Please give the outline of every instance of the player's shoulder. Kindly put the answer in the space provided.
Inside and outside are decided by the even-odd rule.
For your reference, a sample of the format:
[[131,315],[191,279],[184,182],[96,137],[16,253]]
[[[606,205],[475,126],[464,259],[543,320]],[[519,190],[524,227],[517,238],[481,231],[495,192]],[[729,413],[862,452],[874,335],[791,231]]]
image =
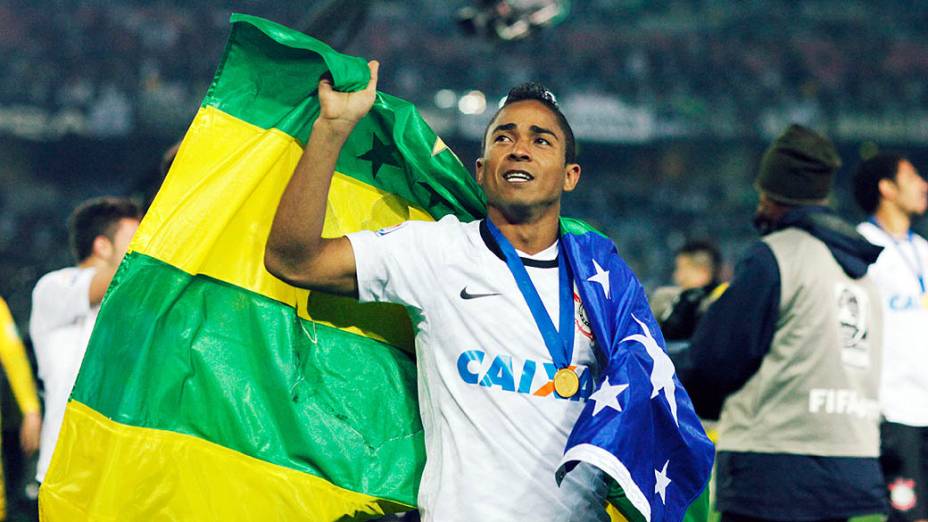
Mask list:
[[884,244],[886,239],[885,236],[877,226],[868,221],[863,221],[857,225],[856,229],[862,236],[870,242],[875,244],[882,245]]
[[428,223],[433,227],[443,231],[465,233],[469,230],[475,230],[479,227],[480,220],[468,221],[462,221],[455,215],[449,214],[436,221]]
[[67,267],[44,274],[37,282],[33,291],[33,297],[41,296],[49,291],[72,286],[77,283],[81,275],[93,270],[92,268]]
[[923,236],[917,233],[913,232],[911,237],[913,242],[918,245],[922,249],[928,250],[928,240]]
[[460,227],[466,224],[462,222],[453,214],[449,214],[436,221],[414,220],[405,221],[398,224],[380,229],[376,231],[376,235],[387,235],[400,230],[407,230],[422,231],[426,232],[434,230],[445,229],[451,229]]
[[857,231],[862,234],[867,235],[877,232],[877,227],[872,223],[868,221],[862,221],[856,225]]
[[47,273],[40,277],[36,284],[36,289],[44,287],[56,285],[64,283],[70,280],[77,274],[80,269],[77,267],[67,267],[61,269],[55,270]]
[[408,221],[370,233],[370,239],[384,246],[390,245],[392,249],[406,249],[411,254],[425,250],[432,253],[432,257],[436,259],[469,247],[479,235],[479,221],[471,222],[463,222],[453,215],[447,215],[436,221]]

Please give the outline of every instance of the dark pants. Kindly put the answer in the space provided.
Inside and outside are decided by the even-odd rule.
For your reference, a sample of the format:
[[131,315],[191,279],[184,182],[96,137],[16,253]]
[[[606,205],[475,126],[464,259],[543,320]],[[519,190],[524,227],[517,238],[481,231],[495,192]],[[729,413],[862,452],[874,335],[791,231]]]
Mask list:
[[910,426],[888,422],[884,422],[881,427],[881,455],[880,462],[886,483],[891,510],[888,522],[908,522],[928,518],[928,463],[928,428]]

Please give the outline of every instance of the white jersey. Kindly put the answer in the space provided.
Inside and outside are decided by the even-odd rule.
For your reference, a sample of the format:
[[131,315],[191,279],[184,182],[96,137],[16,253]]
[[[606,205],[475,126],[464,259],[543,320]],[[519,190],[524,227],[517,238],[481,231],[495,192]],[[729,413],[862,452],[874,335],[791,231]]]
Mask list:
[[[553,389],[554,364],[522,294],[501,255],[490,249],[489,232],[477,222],[463,224],[451,215],[435,223],[411,222],[375,233],[366,231],[349,236],[355,254],[360,300],[405,304],[415,325],[420,411],[424,429],[427,457],[417,500],[424,521],[585,521],[608,520],[605,510],[605,482],[599,471],[584,464],[571,472],[559,488],[554,475],[571,430],[595,384],[595,360],[590,329],[575,290],[575,338],[572,362],[581,378],[581,391],[571,399],[559,398]],[[532,257],[520,254],[554,324],[558,324],[558,292],[557,245]]]
[[928,285],[928,241],[912,233],[910,238],[894,241],[883,229],[866,221],[858,226],[859,231],[869,242],[885,247],[875,264],[871,265],[869,273],[879,287],[883,297],[884,337],[884,358],[880,397],[883,416],[889,421],[912,426],[928,426],[928,296],[923,291],[919,282],[919,273]]
[[99,306],[90,307],[89,288],[97,269],[70,267],[46,274],[37,283],[33,293],[29,328],[38,364],[38,374],[44,384],[45,396],[45,409],[41,434],[36,479],[41,482],[48,468],[61,428],[65,407],[73,387],[99,310]]

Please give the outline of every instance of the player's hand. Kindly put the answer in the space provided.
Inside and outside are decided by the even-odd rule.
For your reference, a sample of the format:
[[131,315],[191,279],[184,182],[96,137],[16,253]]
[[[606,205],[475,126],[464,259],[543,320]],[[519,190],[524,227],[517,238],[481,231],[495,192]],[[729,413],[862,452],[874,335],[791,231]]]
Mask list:
[[350,132],[356,124],[361,119],[369,112],[375,100],[379,65],[378,61],[369,61],[368,65],[370,72],[370,81],[364,90],[349,93],[341,92],[334,90],[331,80],[325,78],[319,81],[318,89],[320,104],[320,114],[317,124],[328,125],[334,130],[341,132]]
[[41,416],[37,411],[24,415],[22,422],[20,433],[20,443],[23,453],[27,456],[31,456],[39,448],[41,427]]

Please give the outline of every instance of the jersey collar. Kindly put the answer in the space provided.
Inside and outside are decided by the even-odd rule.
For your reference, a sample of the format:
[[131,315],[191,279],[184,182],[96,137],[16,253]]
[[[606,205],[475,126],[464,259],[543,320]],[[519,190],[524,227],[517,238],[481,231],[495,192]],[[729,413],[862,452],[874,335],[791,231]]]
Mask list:
[[[489,250],[497,257],[501,260],[505,261],[505,257],[493,238],[486,224],[486,219],[480,221],[479,227],[481,238]],[[548,260],[540,260],[523,257],[520,258],[526,267],[541,268],[558,268],[558,257]]]

